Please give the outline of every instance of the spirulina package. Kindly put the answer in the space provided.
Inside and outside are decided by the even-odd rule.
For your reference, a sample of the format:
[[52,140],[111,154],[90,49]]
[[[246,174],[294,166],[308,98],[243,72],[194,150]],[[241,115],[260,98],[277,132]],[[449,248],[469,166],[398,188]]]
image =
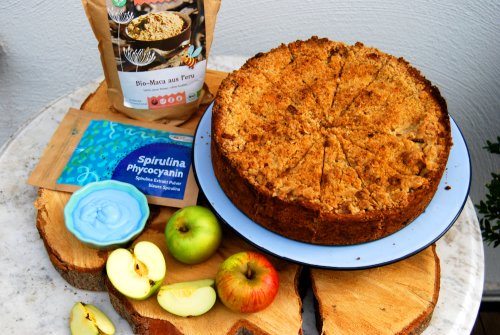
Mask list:
[[70,109],[59,125],[38,163],[28,179],[28,183],[35,186],[58,191],[73,192],[89,183],[106,180],[115,180],[131,184],[145,194],[149,203],[153,204],[180,208],[196,204],[199,190],[195,180],[192,162],[194,131],[162,123],[133,120],[115,113],[102,114]]
[[150,121],[157,120],[174,125],[182,124],[196,111],[205,93],[204,83],[207,60],[213,36],[216,15],[220,6],[220,0],[81,0],[90,24],[97,39],[110,102],[115,109],[134,119]]

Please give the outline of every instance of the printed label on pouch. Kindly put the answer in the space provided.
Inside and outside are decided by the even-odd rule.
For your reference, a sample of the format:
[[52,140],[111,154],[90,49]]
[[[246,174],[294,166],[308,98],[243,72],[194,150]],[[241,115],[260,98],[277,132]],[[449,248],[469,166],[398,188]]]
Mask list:
[[167,143],[155,143],[140,148],[129,154],[118,164],[113,173],[112,179],[129,183],[134,185],[145,194],[162,197],[178,199],[182,199],[183,197],[191,162],[191,148]]
[[105,120],[92,120],[82,136],[79,143],[57,181],[58,184],[70,184],[83,186],[91,182],[111,179],[129,183],[135,186],[142,192],[147,195],[176,199],[183,199],[191,164],[193,136],[123,124]]
[[184,104],[186,100],[185,93],[183,92],[181,93],[173,94],[162,96],[160,96],[148,97],[148,104],[150,109],[159,108],[163,108],[171,106],[179,105],[180,104]]
[[194,65],[192,69],[186,66],[164,69],[151,72],[118,72],[124,96],[124,105],[131,108],[152,109],[164,108],[179,105],[183,105],[197,100],[204,83],[204,74],[206,61],[204,60]]
[[[131,0],[121,1],[115,0],[107,3],[108,18],[113,49],[119,78],[124,100],[124,106],[136,109],[156,109],[188,104],[198,99],[204,82],[206,67],[205,26],[203,1],[145,0]],[[184,100],[170,100],[164,97],[175,96],[184,95]]]

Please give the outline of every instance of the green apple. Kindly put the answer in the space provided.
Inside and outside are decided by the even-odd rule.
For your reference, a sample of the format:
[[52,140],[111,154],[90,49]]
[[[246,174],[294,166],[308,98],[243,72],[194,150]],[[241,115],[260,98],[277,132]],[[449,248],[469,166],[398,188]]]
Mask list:
[[133,299],[142,300],[147,298],[157,291],[161,285],[166,273],[166,266],[164,257],[162,252],[154,243],[146,241],[140,241],[133,248],[129,249],[119,248],[112,251],[107,260],[106,267],[107,276],[112,284],[119,292],[128,297]]
[[209,311],[214,305],[216,301],[216,293],[214,287],[214,279],[203,279],[192,281],[175,283],[173,284],[162,286],[158,292],[157,297],[158,302],[163,309],[175,315],[184,317],[201,315]]
[[81,302],[76,302],[73,307],[70,314],[70,329],[72,335],[101,335],[99,334],[111,335],[115,334],[115,327],[111,320],[100,310],[96,306],[89,304],[85,304]]
[[183,263],[188,264],[195,264],[203,262],[215,253],[221,243],[222,237],[222,231],[219,223],[215,215],[207,208],[200,206],[189,206],[178,210],[171,217],[168,221],[165,230],[166,243],[169,251],[175,259]]
[[230,309],[237,312],[250,313],[260,311],[266,308],[274,301],[279,289],[279,277],[278,273],[270,261],[263,255],[259,253],[251,251],[244,251],[232,255],[222,262],[217,272],[215,280],[217,293],[222,303]]

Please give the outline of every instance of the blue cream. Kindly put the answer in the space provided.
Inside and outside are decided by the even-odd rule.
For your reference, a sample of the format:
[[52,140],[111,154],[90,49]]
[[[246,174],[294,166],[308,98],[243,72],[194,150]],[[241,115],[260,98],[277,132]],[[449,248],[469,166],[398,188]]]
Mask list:
[[81,241],[97,248],[108,248],[124,244],[139,234],[143,229],[149,215],[149,209],[146,197],[133,186],[122,182],[109,180],[105,181],[90,183],[73,194],[65,208],[65,219],[67,228]]

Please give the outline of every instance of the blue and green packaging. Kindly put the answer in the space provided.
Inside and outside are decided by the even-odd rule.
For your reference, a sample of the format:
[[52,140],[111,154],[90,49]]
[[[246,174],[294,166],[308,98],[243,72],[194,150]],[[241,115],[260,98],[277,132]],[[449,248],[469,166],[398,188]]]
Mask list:
[[164,124],[139,121],[112,114],[89,113],[71,108],[54,134],[49,144],[27,182],[33,185],[59,191],[72,192],[89,183],[104,180],[116,180],[132,184],[145,194],[150,204],[154,204],[181,208],[196,203],[199,190],[195,180],[192,165],[192,155],[194,131]]

